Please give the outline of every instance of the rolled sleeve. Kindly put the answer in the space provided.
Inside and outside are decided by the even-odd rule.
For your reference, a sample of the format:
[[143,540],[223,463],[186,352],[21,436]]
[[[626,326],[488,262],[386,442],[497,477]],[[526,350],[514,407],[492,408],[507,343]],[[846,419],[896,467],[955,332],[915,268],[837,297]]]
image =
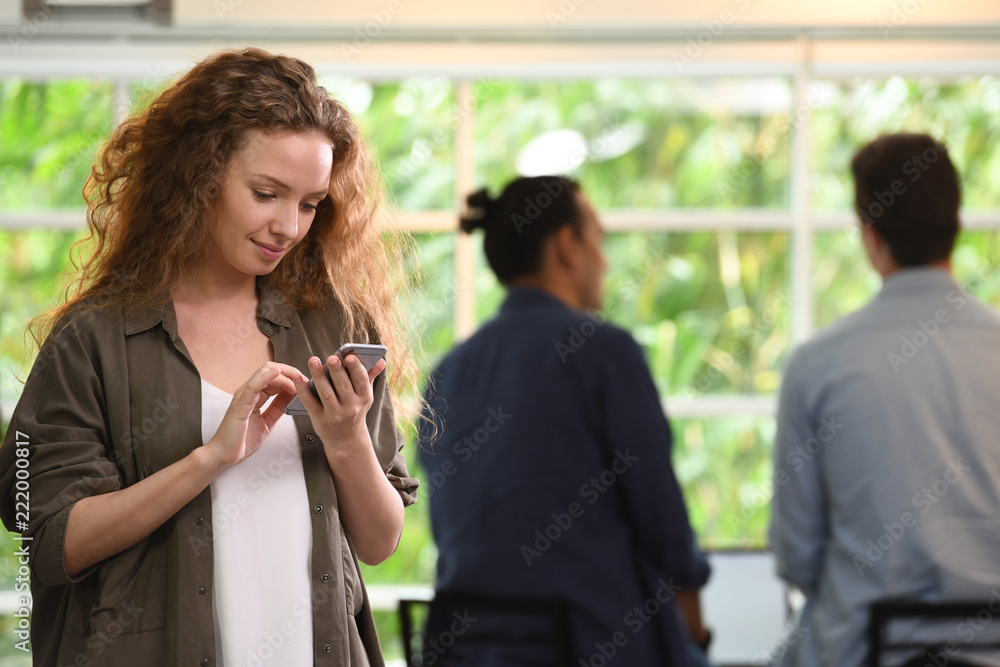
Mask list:
[[631,336],[622,330],[608,329],[608,347],[612,352],[599,356],[603,367],[601,388],[606,436],[612,447],[611,456],[625,456],[634,459],[634,465],[620,479],[638,545],[644,558],[656,568],[672,577],[675,583],[686,589],[698,589],[705,585],[710,575],[710,566],[698,547],[690,523],[682,493],[671,463],[672,435],[642,351]]
[[[43,347],[30,373],[0,449],[0,517],[7,529],[31,538],[31,565],[34,576],[47,585],[65,585],[85,578],[94,568],[89,569],[71,578],[66,574],[63,557],[66,528],[73,505],[80,499],[121,489],[122,483],[118,468],[109,456],[103,389],[90,351],[71,326],[62,330]],[[27,489],[20,492],[29,494],[29,518],[25,525],[17,514],[17,502],[24,500],[17,487],[17,448],[27,448]]]
[[398,492],[402,500],[404,507],[414,504],[417,500],[418,479],[409,475],[403,451],[404,439],[395,422],[395,416],[390,393],[382,373],[376,378],[374,386],[374,402],[368,414],[368,425],[377,459],[389,482]]

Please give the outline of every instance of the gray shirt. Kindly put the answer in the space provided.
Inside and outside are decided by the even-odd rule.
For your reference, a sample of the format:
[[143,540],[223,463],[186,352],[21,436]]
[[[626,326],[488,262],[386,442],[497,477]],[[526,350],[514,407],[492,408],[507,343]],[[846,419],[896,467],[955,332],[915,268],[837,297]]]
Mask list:
[[[1000,526],[996,519],[1000,496],[1000,316],[969,295],[943,269],[904,269],[888,276],[880,293],[866,306],[828,328],[794,352],[786,368],[780,397],[775,450],[775,470],[770,537],[780,578],[806,592],[807,602],[797,626],[774,651],[775,661],[785,665],[856,667],[865,659],[869,603],[880,598],[897,597],[931,600],[962,598],[985,599],[999,582]],[[948,624],[949,637],[960,650],[976,635],[958,622]]]

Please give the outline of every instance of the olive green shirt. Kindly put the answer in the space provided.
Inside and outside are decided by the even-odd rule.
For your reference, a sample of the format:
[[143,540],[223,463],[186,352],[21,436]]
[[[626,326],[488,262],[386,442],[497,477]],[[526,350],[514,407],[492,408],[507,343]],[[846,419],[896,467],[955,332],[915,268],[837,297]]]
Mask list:
[[[178,333],[173,303],[168,300],[162,306],[89,310],[68,319],[43,346],[30,373],[0,450],[0,518],[9,530],[23,534],[29,553],[32,598],[31,643],[35,666],[72,667],[196,667],[217,666],[213,614],[213,518],[210,486],[146,538],[120,553],[70,578],[64,569],[63,548],[68,517],[76,500],[129,486],[178,461],[202,444],[200,377]],[[307,417],[295,417],[312,520],[312,613],[315,666],[383,664],[372,615],[353,547],[340,521],[336,488],[322,444]],[[276,288],[261,278],[257,325],[272,343],[275,360],[305,370],[309,356],[330,354],[342,344],[342,310],[330,299],[322,309],[295,311]],[[416,501],[417,480],[408,476],[384,372],[374,382],[374,402],[366,419],[378,461],[406,506]],[[273,539],[281,541],[283,526],[275,525]]]

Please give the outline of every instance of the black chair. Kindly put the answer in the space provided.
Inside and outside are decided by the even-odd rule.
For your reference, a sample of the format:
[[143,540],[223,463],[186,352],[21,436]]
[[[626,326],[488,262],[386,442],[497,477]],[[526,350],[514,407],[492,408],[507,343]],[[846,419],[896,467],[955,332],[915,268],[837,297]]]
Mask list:
[[[956,660],[952,655],[957,647],[964,651],[970,648],[987,649],[1000,649],[1000,642],[981,635],[988,633],[975,633],[971,639],[965,639],[964,635],[948,641],[895,641],[887,639],[886,632],[893,621],[911,620],[938,621],[952,619],[961,622],[968,618],[979,618],[984,609],[991,617],[1000,611],[1000,604],[995,600],[988,602],[955,601],[951,602],[918,602],[902,600],[880,600],[871,604],[868,630],[869,648],[867,667],[882,667],[882,657],[888,652],[917,651],[922,652],[905,665],[927,665],[946,664],[950,667],[975,667],[972,663]],[[1000,625],[1000,616],[996,620]]]
[[[553,667],[570,667],[571,645],[568,610],[566,601],[549,599],[503,598],[466,594],[438,594],[431,599],[400,598],[398,607],[405,658],[408,667],[423,665],[422,658],[428,645],[424,630],[430,617],[434,614],[450,618],[454,615],[461,632],[449,633],[447,649],[459,644],[465,649],[485,648],[489,645],[511,646],[536,648],[551,651]],[[516,630],[505,630],[489,624],[463,623],[461,619],[464,613],[474,617],[480,614],[487,615],[494,619],[536,619],[540,621],[530,628],[519,624]],[[414,614],[420,608],[424,613],[423,622],[415,622]],[[439,664],[447,664],[446,652],[437,657],[446,659],[433,661]]]

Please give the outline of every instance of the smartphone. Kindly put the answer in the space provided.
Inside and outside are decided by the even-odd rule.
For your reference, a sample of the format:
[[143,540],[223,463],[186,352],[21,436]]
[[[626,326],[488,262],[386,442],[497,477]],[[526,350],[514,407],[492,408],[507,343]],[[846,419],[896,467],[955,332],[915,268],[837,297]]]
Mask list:
[[[381,359],[385,357],[387,350],[386,346],[380,345],[353,343],[344,343],[335,354],[343,363],[347,354],[353,354],[358,357],[366,371],[370,371],[377,363]],[[304,416],[308,414],[299,397],[297,395],[285,408],[285,414]],[[319,398],[312,379],[310,379],[308,385],[314,396]],[[329,369],[323,362],[328,378],[330,378]]]

